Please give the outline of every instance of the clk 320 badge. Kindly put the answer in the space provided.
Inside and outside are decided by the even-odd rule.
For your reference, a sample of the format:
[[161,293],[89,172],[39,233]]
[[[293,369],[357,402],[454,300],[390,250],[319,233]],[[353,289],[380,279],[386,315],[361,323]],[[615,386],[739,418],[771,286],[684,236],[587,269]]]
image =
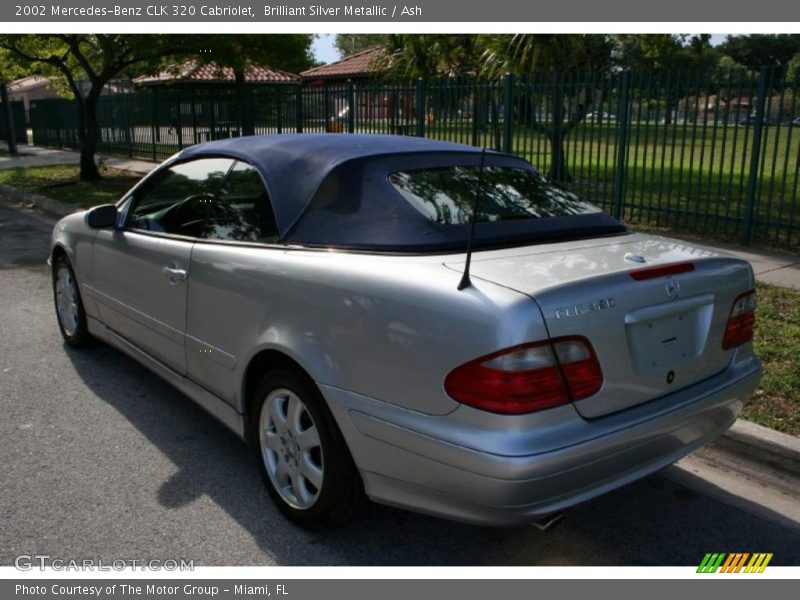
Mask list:
[[607,298],[592,301],[587,303],[583,303],[560,308],[556,309],[556,318],[560,319],[573,317],[614,307],[615,305],[615,298]]

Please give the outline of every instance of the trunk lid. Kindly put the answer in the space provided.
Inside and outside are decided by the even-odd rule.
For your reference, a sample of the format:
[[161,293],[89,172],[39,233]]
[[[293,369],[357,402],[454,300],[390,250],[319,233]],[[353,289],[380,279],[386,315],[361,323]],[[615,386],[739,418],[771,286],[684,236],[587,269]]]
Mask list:
[[[731,307],[736,297],[754,286],[751,267],[746,261],[721,256],[709,250],[687,243],[641,233],[609,238],[514,249],[474,255],[471,268],[472,276],[514,289],[532,297],[540,306],[551,337],[581,335],[590,340],[597,354],[604,376],[603,388],[594,396],[575,402],[576,408],[584,418],[600,417],[673,392],[714,375],[726,367],[734,351],[722,350],[722,339]],[[628,273],[633,270],[688,261],[695,267],[689,272],[635,281]],[[446,264],[451,268],[462,271],[464,262]]]

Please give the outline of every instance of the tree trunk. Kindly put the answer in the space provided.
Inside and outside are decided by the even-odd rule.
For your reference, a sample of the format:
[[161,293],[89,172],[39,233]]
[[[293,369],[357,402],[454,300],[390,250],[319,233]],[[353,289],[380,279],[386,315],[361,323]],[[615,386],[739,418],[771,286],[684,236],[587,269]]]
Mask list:
[[6,139],[9,154],[13,156],[17,154],[16,134],[14,125],[10,99],[7,92],[6,82],[0,81],[0,103],[2,103],[3,120],[4,120]]
[[551,149],[551,163],[548,178],[552,181],[558,183],[568,183],[573,180],[567,168],[565,141],[566,132],[562,126],[555,129],[549,137]]
[[549,138],[551,151],[551,162],[548,174],[548,178],[555,182],[559,183],[570,182],[571,178],[567,169],[565,148],[564,142],[567,131],[564,121],[563,91],[563,83],[557,80],[554,84],[553,100],[552,121]]
[[85,99],[76,99],[79,106],[78,133],[80,145],[80,173],[79,177],[81,181],[94,181],[101,178],[95,162],[95,156],[98,138],[97,109],[97,102],[99,94],[95,93],[94,86]]

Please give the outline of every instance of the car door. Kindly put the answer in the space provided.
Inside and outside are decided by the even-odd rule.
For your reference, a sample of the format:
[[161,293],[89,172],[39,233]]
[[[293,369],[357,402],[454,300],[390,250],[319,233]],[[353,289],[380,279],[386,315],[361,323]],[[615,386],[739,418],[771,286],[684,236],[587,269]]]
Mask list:
[[202,236],[193,249],[190,268],[192,276],[189,286],[186,338],[188,375],[192,380],[234,406],[240,384],[242,363],[271,319],[271,299],[276,281],[285,278],[273,265],[273,257],[282,254],[284,248],[278,245],[279,234],[266,188],[257,170],[246,162],[237,162],[230,172],[216,199],[220,206],[217,216],[206,220],[198,230]]
[[93,285],[102,320],[114,332],[181,375],[186,374],[185,339],[187,289],[192,248],[197,233],[197,225],[215,208],[210,200],[219,188],[234,160],[221,158],[209,158],[180,163],[162,169],[151,177],[140,189],[136,190],[122,228],[99,231],[95,242],[93,268]]

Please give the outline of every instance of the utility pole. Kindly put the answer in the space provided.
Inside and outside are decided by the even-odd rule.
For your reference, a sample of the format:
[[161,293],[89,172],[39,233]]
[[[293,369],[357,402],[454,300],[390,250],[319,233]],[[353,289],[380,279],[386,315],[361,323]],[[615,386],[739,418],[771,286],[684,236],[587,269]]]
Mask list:
[[2,107],[3,117],[9,154],[16,156],[17,152],[16,136],[15,134],[13,120],[7,87],[5,81],[0,81],[0,102],[2,102]]

